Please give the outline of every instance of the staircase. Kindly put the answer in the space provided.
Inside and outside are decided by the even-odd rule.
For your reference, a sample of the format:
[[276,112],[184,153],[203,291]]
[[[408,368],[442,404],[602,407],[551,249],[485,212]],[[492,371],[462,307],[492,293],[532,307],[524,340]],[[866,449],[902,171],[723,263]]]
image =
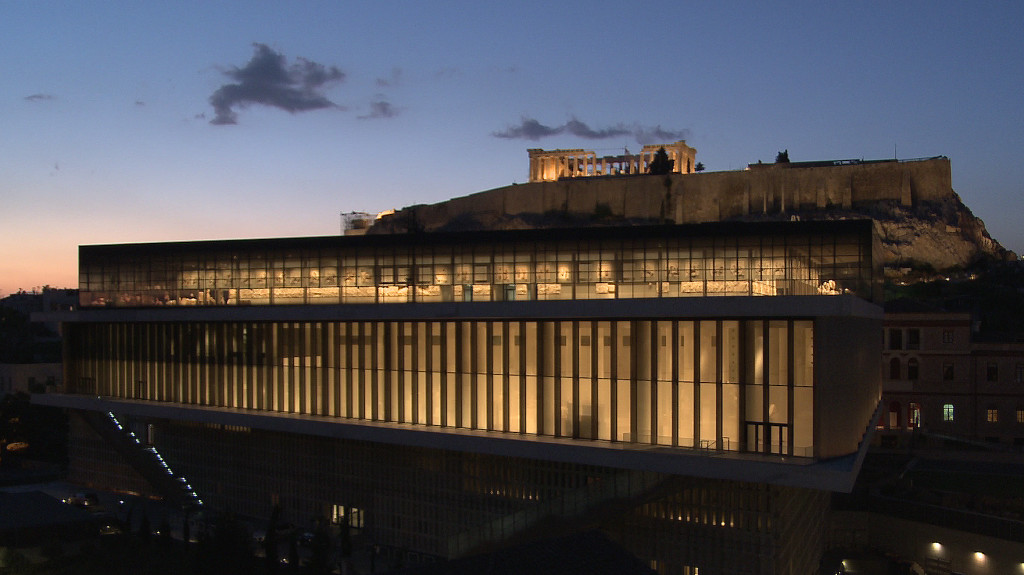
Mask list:
[[81,413],[88,424],[110,445],[129,462],[132,467],[159,493],[163,495],[166,500],[183,508],[195,508],[202,507],[203,503],[185,477],[174,473],[155,447],[143,444],[136,435],[120,422],[112,412],[82,411]]
[[527,532],[544,529],[543,524],[553,519],[571,522],[594,520],[624,509],[624,502],[634,503],[655,491],[671,477],[658,473],[639,471],[623,471],[618,474],[602,478],[570,491],[560,496],[511,513],[482,525],[478,525],[449,538],[448,545],[448,557],[460,557],[477,552],[488,546],[527,536]]

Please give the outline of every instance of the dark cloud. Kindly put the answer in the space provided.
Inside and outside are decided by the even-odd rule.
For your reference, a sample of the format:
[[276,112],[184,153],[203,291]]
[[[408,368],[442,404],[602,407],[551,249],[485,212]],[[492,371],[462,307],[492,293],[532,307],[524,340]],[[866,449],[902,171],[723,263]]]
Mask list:
[[524,139],[536,141],[541,138],[565,133],[587,139],[605,139],[626,136],[633,136],[640,144],[646,144],[668,142],[684,138],[687,132],[683,130],[676,131],[662,129],[660,125],[653,127],[646,127],[638,125],[628,126],[620,123],[610,127],[596,129],[592,128],[586,123],[574,118],[559,126],[547,126],[532,118],[523,117],[518,125],[510,126],[503,131],[491,133],[494,137],[509,139]]
[[510,139],[526,139],[536,141],[543,137],[551,136],[559,134],[564,131],[564,126],[554,127],[545,126],[535,119],[523,117],[518,126],[510,126],[505,130],[501,132],[494,132],[492,135],[496,137]]
[[301,58],[289,66],[284,56],[275,52],[267,46],[256,43],[254,47],[254,55],[243,68],[232,67],[222,73],[236,82],[221,86],[210,96],[209,101],[216,113],[210,123],[220,125],[237,124],[237,116],[234,108],[256,104],[275,107],[292,113],[296,112],[339,107],[322,94],[321,90],[329,83],[344,80],[345,74],[336,67],[324,65]]
[[689,134],[689,130],[665,130],[659,125],[652,128],[643,128],[639,127],[635,129],[634,134],[638,142],[643,145],[666,143],[672,142],[687,138]]
[[439,80],[446,80],[454,78],[460,74],[459,70],[454,67],[446,67],[436,70],[434,73],[434,77]]
[[24,96],[24,100],[32,102],[44,101],[56,99],[54,98],[56,97],[50,94],[39,93],[35,93],[25,97]]
[[585,123],[573,118],[564,125],[565,131],[576,136],[589,139],[603,139],[613,137],[617,137],[630,134],[630,130],[624,128],[621,124],[614,127],[598,130],[592,129]]
[[397,116],[400,110],[379,96],[370,103],[370,113],[365,115],[359,116],[359,119],[391,118]]
[[390,75],[387,77],[376,78],[376,86],[383,88],[396,86],[401,82],[402,70],[396,67],[392,69]]

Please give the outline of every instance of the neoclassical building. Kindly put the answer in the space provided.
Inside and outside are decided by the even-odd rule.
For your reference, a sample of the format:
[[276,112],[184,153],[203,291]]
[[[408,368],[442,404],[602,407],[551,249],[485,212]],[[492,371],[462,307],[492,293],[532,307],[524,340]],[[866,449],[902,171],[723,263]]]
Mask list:
[[342,518],[403,561],[441,560],[540,535],[553,519],[566,530],[598,525],[660,573],[808,573],[817,568],[830,492],[852,488],[879,404],[881,337],[879,245],[870,220],[825,222],[771,222],[325,237],[89,246],[80,247],[80,309],[47,316],[64,322],[66,389],[35,400],[72,410],[71,480],[100,487],[151,492],[182,502],[265,518],[276,504],[297,524],[315,516]]

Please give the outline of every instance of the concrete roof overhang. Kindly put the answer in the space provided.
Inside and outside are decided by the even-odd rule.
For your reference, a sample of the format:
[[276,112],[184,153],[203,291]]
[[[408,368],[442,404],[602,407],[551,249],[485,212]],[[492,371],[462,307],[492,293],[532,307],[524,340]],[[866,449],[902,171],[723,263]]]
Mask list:
[[842,492],[851,492],[870,440],[870,428],[862,440],[858,451],[842,457],[825,460],[797,457],[685,448],[596,440],[561,438],[488,431],[369,421],[234,408],[213,407],[65,394],[36,394],[31,399],[36,404],[79,410],[110,412],[121,415],[247,427],[256,430],[487,454],[657,472],[669,474],[773,484]]
[[323,321],[355,321],[487,319],[521,319],[526,320],[565,319],[595,319],[714,318],[718,319],[803,318],[846,316],[883,319],[883,308],[850,294],[830,296],[813,295],[789,296],[743,296],[530,301],[492,302],[448,302],[426,303],[251,306],[213,306],[146,308],[105,308],[33,313],[32,321],[56,321],[68,323],[182,322]]

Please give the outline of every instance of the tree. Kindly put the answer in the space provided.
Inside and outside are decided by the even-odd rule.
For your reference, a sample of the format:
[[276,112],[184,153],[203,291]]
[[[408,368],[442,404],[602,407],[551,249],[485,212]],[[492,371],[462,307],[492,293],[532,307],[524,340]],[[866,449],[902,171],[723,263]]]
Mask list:
[[694,168],[695,173],[696,172],[701,172],[705,170],[705,165],[701,162],[697,162]]
[[278,565],[278,537],[277,533],[281,523],[281,514],[282,510],[280,505],[274,505],[270,519],[264,537],[264,552],[266,563],[266,572],[271,575],[276,573]]
[[659,148],[650,164],[649,163],[648,173],[652,175],[665,175],[672,172],[674,165],[674,160],[670,160],[664,147]]
[[330,560],[331,546],[331,540],[327,522],[321,516],[315,519],[316,524],[310,544],[310,551],[311,553],[308,565],[308,572],[317,575],[325,575],[331,572]]
[[790,161],[788,153],[788,149],[779,152],[776,157],[775,163],[789,163]]

